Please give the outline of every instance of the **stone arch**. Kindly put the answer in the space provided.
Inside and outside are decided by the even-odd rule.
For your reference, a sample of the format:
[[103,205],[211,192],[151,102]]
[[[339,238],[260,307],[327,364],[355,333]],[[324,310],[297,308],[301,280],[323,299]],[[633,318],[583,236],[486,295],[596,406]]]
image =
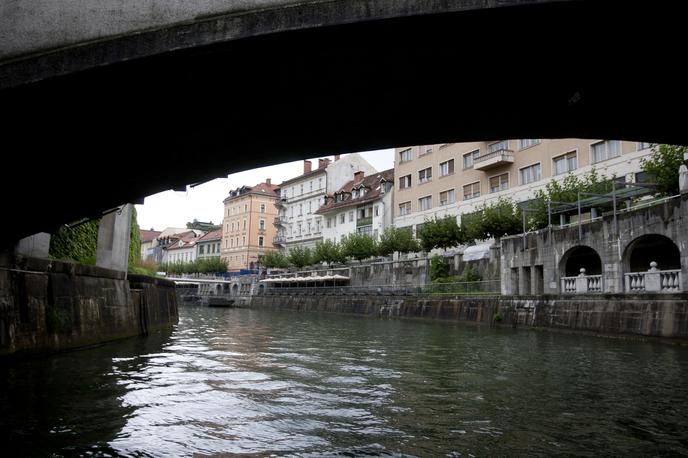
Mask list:
[[562,277],[568,277],[577,276],[580,272],[580,268],[586,268],[586,275],[598,275],[602,274],[602,261],[597,251],[590,247],[585,245],[580,245],[571,248],[564,253],[560,262],[559,270]]
[[232,285],[232,295],[237,296],[239,293],[239,285],[235,283],[235,284]]
[[259,294],[261,294],[261,295],[265,293],[265,288],[266,288],[265,284],[261,283],[259,286]]
[[228,294],[230,293],[230,285],[227,283],[226,282],[223,286],[223,294],[227,295]]
[[625,249],[623,258],[624,270],[626,273],[635,272],[645,272],[649,270],[651,262],[656,262],[658,270],[672,270],[681,268],[680,259],[680,251],[677,245],[669,238],[663,235],[657,234],[648,234],[636,238],[629,243]]

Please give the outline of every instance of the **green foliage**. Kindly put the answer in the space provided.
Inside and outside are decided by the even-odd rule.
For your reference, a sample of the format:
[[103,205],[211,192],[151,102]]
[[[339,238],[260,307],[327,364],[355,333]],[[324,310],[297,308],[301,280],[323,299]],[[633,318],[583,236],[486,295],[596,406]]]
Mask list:
[[313,263],[313,257],[310,248],[306,247],[295,247],[290,250],[288,257],[289,262],[293,265],[298,268],[304,267]]
[[128,272],[132,274],[144,275],[151,276],[157,276],[157,273],[160,269],[157,263],[153,261],[147,260],[138,259],[131,263],[130,261],[128,268]]
[[49,254],[53,259],[68,260],[84,264],[94,265],[96,260],[96,252],[99,220],[92,220],[71,228],[64,226],[59,229],[57,233],[51,236]]
[[510,199],[500,198],[496,202],[488,206],[483,205],[480,210],[483,238],[487,238],[492,237],[497,239],[505,235],[517,234],[522,232],[522,217],[520,208]]
[[[608,193],[613,190],[614,175],[610,178],[598,174],[594,168],[580,179],[570,171],[562,180],[552,180],[542,189],[535,192],[535,197],[529,204],[530,211],[527,215],[527,229],[534,230],[547,227],[548,223],[548,202],[576,202],[578,198],[578,192],[602,194]],[[606,211],[610,209],[613,204],[610,203],[605,205],[600,205],[599,210]]]
[[431,259],[429,274],[432,282],[444,281],[449,275],[450,267],[447,259],[444,257],[438,255],[434,255]]
[[483,229],[483,216],[481,211],[474,211],[474,212],[461,215],[461,229],[466,243],[470,243],[476,240],[481,240],[485,238],[485,235]]
[[501,322],[503,319],[502,315],[498,312],[496,312],[493,316],[493,321],[497,322]]
[[377,253],[377,244],[375,239],[371,235],[358,233],[350,233],[342,239],[341,246],[342,253],[344,256],[353,258],[360,261],[373,256]]
[[287,268],[289,265],[289,261],[286,255],[279,251],[272,250],[265,253],[261,258],[261,262],[264,267],[269,268]]
[[330,240],[326,240],[321,242],[317,242],[313,254],[313,262],[316,263],[327,262],[328,264],[341,262],[345,262],[346,258],[343,254],[341,247],[337,243]]
[[435,248],[442,248],[444,249],[462,244],[464,240],[464,236],[463,232],[457,223],[454,217],[447,216],[443,218],[434,218],[425,222],[418,232],[418,236],[421,246],[424,251],[430,251]]
[[475,282],[483,280],[481,276],[477,269],[471,264],[469,262],[461,275],[457,277],[455,281],[460,282]]
[[395,252],[399,252],[404,253],[420,251],[421,247],[417,240],[413,238],[410,228],[402,228],[388,227],[380,236],[380,240],[378,244],[378,254],[382,256],[388,256]]
[[675,195],[679,193],[679,168],[683,162],[683,154],[688,151],[688,147],[662,144],[652,147],[652,154],[647,158],[641,159],[641,167],[643,171],[647,172],[650,182],[657,184],[657,192],[661,195]]
[[178,263],[168,263],[160,265],[160,269],[170,274],[181,274],[204,273],[210,274],[213,273],[222,273],[227,272],[227,264],[225,260],[219,257],[213,257],[211,258],[203,258],[192,262]]
[[141,250],[140,229],[137,220],[137,212],[135,206],[132,205],[131,227],[130,234],[129,261],[128,259],[129,265],[135,264],[140,259],[141,255]]

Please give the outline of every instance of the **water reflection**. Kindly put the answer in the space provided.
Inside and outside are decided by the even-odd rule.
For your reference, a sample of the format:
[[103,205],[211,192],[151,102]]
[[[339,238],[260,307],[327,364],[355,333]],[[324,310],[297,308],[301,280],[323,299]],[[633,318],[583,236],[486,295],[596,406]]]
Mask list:
[[[417,321],[375,320],[348,316],[189,308],[180,312],[180,322],[173,334],[157,341],[136,340],[18,365],[3,372],[3,432],[35,454],[108,453],[126,456],[257,455],[297,456],[370,455],[423,456],[460,456],[647,455],[688,453],[688,389],[684,384],[688,370],[688,348],[545,332],[510,330]],[[31,407],[21,411],[25,398]]]

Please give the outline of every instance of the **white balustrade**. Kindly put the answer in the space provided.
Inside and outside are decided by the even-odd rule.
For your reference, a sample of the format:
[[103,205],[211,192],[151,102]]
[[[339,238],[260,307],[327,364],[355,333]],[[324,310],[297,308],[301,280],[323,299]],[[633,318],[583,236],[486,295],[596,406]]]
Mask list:
[[562,286],[562,291],[565,293],[575,293],[576,291],[576,278],[578,277],[563,277],[561,278]]
[[587,292],[602,292],[602,275],[591,275],[586,277],[587,281]]
[[665,293],[678,292],[682,291],[682,278],[680,269],[672,270],[659,270],[657,267],[657,262],[650,262],[650,269],[646,272],[634,272],[625,274],[625,279],[626,291],[631,292],[660,292]]

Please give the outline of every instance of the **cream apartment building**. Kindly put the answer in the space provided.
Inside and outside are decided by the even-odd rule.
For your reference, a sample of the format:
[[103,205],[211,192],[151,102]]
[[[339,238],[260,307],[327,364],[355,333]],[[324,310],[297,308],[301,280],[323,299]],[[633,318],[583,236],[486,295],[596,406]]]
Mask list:
[[237,271],[241,269],[255,269],[263,254],[270,250],[274,250],[273,242],[276,232],[274,221],[278,213],[275,205],[278,195],[278,187],[267,178],[266,182],[253,186],[244,186],[230,192],[229,196],[224,201],[224,212],[222,234],[221,257],[227,261],[228,271]]
[[415,227],[429,219],[451,215],[459,216],[473,211],[485,203],[489,204],[501,197],[507,197],[519,202],[533,198],[535,191],[543,188],[550,179],[563,178],[569,171],[579,176],[587,173],[594,167],[600,175],[623,177],[628,181],[641,181],[645,179],[640,167],[640,160],[651,153],[650,144],[626,141],[577,139],[520,139],[485,142],[452,143],[395,148],[395,218],[394,223],[396,227]]

